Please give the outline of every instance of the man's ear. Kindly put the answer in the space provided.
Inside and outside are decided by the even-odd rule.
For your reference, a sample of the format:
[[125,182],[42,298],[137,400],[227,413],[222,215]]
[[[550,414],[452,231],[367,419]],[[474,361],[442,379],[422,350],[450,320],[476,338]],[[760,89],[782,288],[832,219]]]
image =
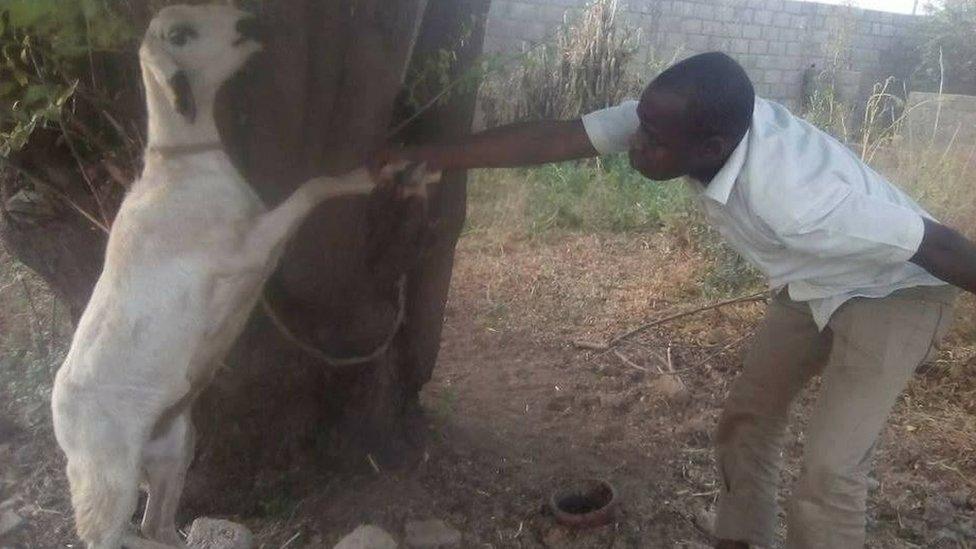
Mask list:
[[722,160],[727,154],[729,141],[725,138],[721,136],[714,136],[706,138],[701,144],[699,153],[702,158],[709,161]]
[[161,88],[176,112],[192,123],[196,115],[196,108],[191,86],[186,71],[180,68],[169,54],[162,46],[158,38],[148,35],[140,47],[140,55],[143,71],[148,72],[157,85]]

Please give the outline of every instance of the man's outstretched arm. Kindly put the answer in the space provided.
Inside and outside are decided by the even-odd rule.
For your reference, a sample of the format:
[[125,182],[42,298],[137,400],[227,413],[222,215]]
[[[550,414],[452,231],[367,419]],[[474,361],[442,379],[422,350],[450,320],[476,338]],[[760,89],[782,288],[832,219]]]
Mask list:
[[447,143],[411,146],[400,149],[386,149],[380,152],[374,160],[378,165],[393,161],[404,160],[426,162],[431,170],[446,170],[527,166],[596,156],[598,152],[592,146],[581,119],[565,121],[544,121],[510,124],[470,135]]
[[934,276],[971,293],[976,294],[976,245],[954,230],[929,219],[924,219],[925,230],[922,242],[919,249],[910,261],[920,266]]

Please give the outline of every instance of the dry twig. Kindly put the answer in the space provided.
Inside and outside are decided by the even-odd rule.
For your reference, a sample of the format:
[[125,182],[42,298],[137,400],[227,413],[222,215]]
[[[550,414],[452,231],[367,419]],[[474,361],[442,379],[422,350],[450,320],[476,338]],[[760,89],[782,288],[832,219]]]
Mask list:
[[614,338],[607,344],[607,348],[611,348],[623,341],[639,333],[660,325],[689,316],[703,312],[716,309],[734,304],[766,300],[768,293],[767,291],[757,292],[757,293],[721,301],[679,313],[673,314],[645,324],[636,327],[621,335]]

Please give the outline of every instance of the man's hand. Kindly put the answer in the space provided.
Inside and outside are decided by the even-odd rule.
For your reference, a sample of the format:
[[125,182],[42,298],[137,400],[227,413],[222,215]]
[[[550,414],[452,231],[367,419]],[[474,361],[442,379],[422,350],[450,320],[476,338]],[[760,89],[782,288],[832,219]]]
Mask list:
[[971,293],[976,294],[976,245],[954,230],[929,219],[924,219],[925,229],[923,240],[917,252],[910,260],[924,269],[934,276]]

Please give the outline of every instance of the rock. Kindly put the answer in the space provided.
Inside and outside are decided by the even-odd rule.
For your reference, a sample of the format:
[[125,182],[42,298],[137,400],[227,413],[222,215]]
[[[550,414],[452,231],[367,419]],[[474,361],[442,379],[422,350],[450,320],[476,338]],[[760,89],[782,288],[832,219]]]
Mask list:
[[190,549],[252,549],[254,545],[253,534],[244,526],[227,520],[215,519],[201,517],[193,521],[187,540],[187,544]]
[[550,399],[546,407],[548,410],[556,412],[564,412],[570,408],[573,400],[572,396],[568,395],[560,395]]
[[397,542],[384,530],[374,525],[361,525],[341,540],[334,547],[334,549],[397,549]]
[[462,534],[443,521],[439,520],[428,520],[426,521],[408,521],[405,526],[406,542],[407,547],[413,549],[445,549],[461,547]]
[[652,391],[659,396],[671,401],[680,401],[689,396],[686,388],[683,382],[676,375],[668,374],[660,376],[649,384]]
[[15,512],[10,508],[5,505],[0,509],[0,539],[1,539],[11,533],[23,524],[24,520]]
[[710,535],[713,535],[715,530],[716,517],[716,513],[712,510],[702,507],[695,510],[693,519],[695,524],[702,530]]

